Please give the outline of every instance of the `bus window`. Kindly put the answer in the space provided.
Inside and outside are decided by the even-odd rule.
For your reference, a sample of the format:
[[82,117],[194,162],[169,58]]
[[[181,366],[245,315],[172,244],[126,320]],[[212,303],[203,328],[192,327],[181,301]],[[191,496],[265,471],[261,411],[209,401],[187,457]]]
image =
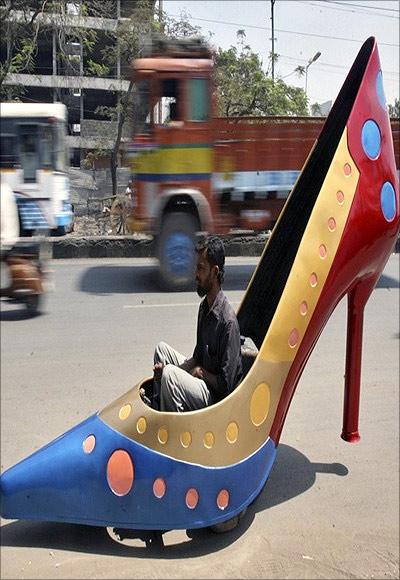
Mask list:
[[65,140],[65,136],[66,128],[64,123],[60,121],[51,125],[53,133],[53,147],[54,169],[56,171],[65,171],[67,165],[69,161],[69,155],[68,150],[66,146]]
[[52,152],[53,146],[52,131],[52,127],[48,125],[40,125],[40,168],[52,168]]
[[36,171],[39,167],[39,158],[38,135],[38,126],[36,125],[21,124],[19,128],[20,130],[19,138],[20,150],[20,161],[24,174],[24,182],[35,182],[36,176]]
[[8,134],[4,133],[0,135],[0,168],[14,168],[18,162],[16,152],[16,138],[15,134]]
[[140,80],[137,84],[134,101],[134,130],[135,134],[145,134],[150,132],[150,126],[152,121],[150,117],[150,84],[149,80]]
[[208,79],[193,78],[189,80],[189,120],[194,121],[207,121],[209,117],[208,90]]

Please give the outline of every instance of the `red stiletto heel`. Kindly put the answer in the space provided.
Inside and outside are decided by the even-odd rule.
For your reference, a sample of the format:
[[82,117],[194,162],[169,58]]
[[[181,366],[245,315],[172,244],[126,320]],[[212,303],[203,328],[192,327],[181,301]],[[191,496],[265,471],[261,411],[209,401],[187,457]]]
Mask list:
[[358,442],[360,439],[358,428],[361,372],[363,328],[364,309],[368,299],[376,283],[376,278],[359,281],[356,286],[351,289],[348,294],[348,315],[347,330],[346,363],[343,420],[343,427],[341,436],[345,441],[353,443]]

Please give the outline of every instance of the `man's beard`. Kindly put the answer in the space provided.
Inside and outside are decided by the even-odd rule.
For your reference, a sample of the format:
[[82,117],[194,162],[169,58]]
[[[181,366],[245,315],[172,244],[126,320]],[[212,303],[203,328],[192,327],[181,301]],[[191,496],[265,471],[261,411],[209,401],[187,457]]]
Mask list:
[[211,289],[212,286],[210,282],[207,285],[203,286],[202,286],[199,284],[197,284],[197,293],[201,298],[207,295],[207,294]]

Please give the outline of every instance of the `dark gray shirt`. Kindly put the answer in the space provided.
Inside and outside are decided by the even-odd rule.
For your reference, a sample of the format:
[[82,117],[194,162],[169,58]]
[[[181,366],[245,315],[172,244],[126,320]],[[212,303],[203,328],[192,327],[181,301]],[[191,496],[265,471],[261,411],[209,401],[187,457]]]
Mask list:
[[222,399],[235,389],[242,375],[240,332],[239,325],[234,310],[221,289],[215,299],[210,309],[206,298],[201,302],[198,315],[197,336],[197,343],[193,355],[196,363],[217,377],[217,384],[212,393],[215,401]]

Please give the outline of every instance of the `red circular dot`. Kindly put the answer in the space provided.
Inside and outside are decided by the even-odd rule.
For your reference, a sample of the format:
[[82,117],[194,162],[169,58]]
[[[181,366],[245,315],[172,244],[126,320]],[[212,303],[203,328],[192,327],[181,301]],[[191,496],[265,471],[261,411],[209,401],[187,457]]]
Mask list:
[[344,200],[344,194],[343,192],[339,190],[336,194],[337,200],[339,204],[343,204]]
[[304,316],[307,314],[308,310],[308,305],[306,301],[303,301],[300,305],[300,313],[303,317]]
[[313,273],[310,275],[309,282],[312,287],[315,287],[317,285],[318,281],[318,279],[316,273]]
[[322,243],[319,247],[319,254],[322,259],[326,258],[327,254],[327,249],[325,245],[323,244]]
[[131,490],[134,479],[134,469],[132,461],[129,454],[125,451],[120,449],[121,450],[114,451],[109,460],[107,466],[107,479],[109,486],[114,493],[119,496],[124,496]]
[[187,491],[186,496],[186,504],[189,509],[194,509],[197,505],[199,498],[198,492],[195,488],[191,488]]
[[299,332],[297,328],[293,328],[289,335],[288,342],[288,343],[291,348],[293,348],[298,344],[299,338]]
[[162,478],[158,478],[154,481],[153,486],[153,492],[155,496],[159,499],[161,499],[165,494],[166,490],[166,486],[165,482]]
[[224,510],[228,506],[230,497],[228,491],[224,489],[223,489],[218,493],[217,500],[217,505],[219,509]]
[[351,166],[350,164],[346,163],[344,166],[344,173],[347,177],[348,176],[350,175],[352,171]]
[[83,448],[84,452],[88,454],[92,452],[95,447],[96,443],[96,440],[94,435],[90,435],[84,440],[83,444]]

